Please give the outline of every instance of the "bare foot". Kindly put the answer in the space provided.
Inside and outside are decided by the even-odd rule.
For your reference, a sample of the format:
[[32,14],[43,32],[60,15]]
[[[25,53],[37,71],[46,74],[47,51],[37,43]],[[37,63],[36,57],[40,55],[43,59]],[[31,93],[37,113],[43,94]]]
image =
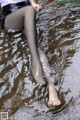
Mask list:
[[48,106],[50,107],[57,106],[61,104],[61,102],[58,97],[57,92],[53,83],[51,83],[53,82],[49,83],[49,97]]
[[32,63],[31,70],[32,68],[32,73],[37,83],[43,84],[44,83],[42,71],[41,64],[37,61],[33,61],[32,59]]

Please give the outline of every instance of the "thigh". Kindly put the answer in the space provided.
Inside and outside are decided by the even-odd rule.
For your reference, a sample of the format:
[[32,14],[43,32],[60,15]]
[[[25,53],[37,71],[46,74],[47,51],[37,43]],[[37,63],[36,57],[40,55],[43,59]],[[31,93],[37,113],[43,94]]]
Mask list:
[[7,16],[5,20],[5,28],[7,29],[11,28],[9,29],[14,29],[14,30],[18,29],[22,29],[24,26],[24,17],[25,13],[28,8],[28,6],[21,8],[12,13],[8,15]]

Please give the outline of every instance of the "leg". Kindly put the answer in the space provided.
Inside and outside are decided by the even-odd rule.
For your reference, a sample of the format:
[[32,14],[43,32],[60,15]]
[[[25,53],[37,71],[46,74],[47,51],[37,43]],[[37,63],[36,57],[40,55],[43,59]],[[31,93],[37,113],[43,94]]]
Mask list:
[[[22,8],[8,15],[7,16],[5,20],[5,29],[12,29],[16,30],[19,29],[23,29],[24,25],[24,8]],[[27,10],[27,7],[26,8]]]
[[23,28],[23,25],[25,30],[25,35],[28,41],[29,46],[31,54],[32,60],[32,72],[34,77],[36,81],[43,84],[44,83],[43,79],[42,68],[39,58],[37,48],[37,38],[36,27],[36,23],[35,19],[36,17],[36,13],[33,7],[32,6],[29,6],[22,8],[11,14],[6,17],[5,24],[6,28],[18,29]]
[[25,36],[27,37],[30,50],[32,58],[32,72],[34,77],[36,81],[43,84],[44,83],[42,71],[42,67],[40,62],[38,53],[37,48],[37,38],[36,23],[35,19],[36,17],[36,13],[33,7],[29,7],[28,10],[27,12],[26,10],[25,17],[25,22],[24,20],[25,26]]
[[55,86],[53,82],[53,79],[50,74],[51,74],[50,69],[49,67],[47,58],[44,52],[42,52],[44,51],[39,48],[38,50],[39,52],[40,59],[42,63],[44,73],[48,83],[49,95],[48,107],[49,106],[51,106],[60,105],[61,103],[58,97],[57,92],[55,88]]

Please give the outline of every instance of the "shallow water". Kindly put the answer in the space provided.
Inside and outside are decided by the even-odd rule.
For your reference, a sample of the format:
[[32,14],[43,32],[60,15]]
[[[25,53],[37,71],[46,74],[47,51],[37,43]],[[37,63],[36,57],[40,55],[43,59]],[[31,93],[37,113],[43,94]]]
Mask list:
[[37,21],[38,41],[39,45],[43,48],[48,58],[50,66],[52,72],[52,76],[56,78],[55,83],[56,86],[61,100],[62,101],[62,105],[58,107],[51,110],[47,107],[48,94],[47,87],[46,85],[40,86],[36,84],[34,79],[32,75],[30,66],[31,60],[30,52],[28,47],[27,40],[23,37],[21,33],[13,33],[6,34],[0,27],[0,111],[7,111],[9,114],[9,119],[12,120],[17,120],[18,118],[21,120],[58,120],[79,120],[80,118],[80,114],[79,110],[80,106],[80,76],[79,78],[80,72],[80,19],[80,5],[68,5],[70,4],[62,5],[56,4],[51,0],[46,0],[48,1],[44,1],[44,9],[37,14]]

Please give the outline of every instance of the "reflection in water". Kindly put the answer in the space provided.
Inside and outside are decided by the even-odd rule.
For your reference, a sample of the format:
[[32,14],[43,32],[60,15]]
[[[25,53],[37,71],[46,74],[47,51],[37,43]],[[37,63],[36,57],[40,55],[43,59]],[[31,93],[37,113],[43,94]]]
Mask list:
[[[38,39],[39,43],[44,50],[49,59],[49,63],[51,68],[52,73],[52,76],[56,78],[55,83],[56,86],[61,100],[62,101],[62,105],[51,110],[50,111],[46,104],[48,100],[48,98],[47,85],[40,86],[36,84],[31,72],[30,66],[31,58],[27,42],[24,37],[20,32],[18,33],[13,33],[5,34],[5,30],[4,32],[0,27],[0,111],[8,111],[10,116],[11,116],[11,120],[16,120],[20,116],[21,120],[26,120],[29,118],[32,120],[36,119],[38,116],[38,119],[46,120],[50,119],[52,120],[54,114],[61,112],[63,113],[62,116],[56,116],[61,120],[65,119],[62,117],[65,109],[69,113],[68,109],[75,106],[74,102],[76,97],[78,98],[78,102],[76,102],[77,105],[79,101],[80,101],[78,96],[80,91],[80,87],[79,86],[80,84],[78,80],[75,79],[79,77],[79,68],[78,66],[76,70],[76,64],[80,64],[76,57],[74,56],[80,56],[78,53],[80,52],[79,50],[80,44],[79,40],[80,38],[80,10],[79,5],[56,5],[52,3],[55,3],[52,0],[44,2],[45,6],[43,10],[39,12],[37,17]],[[72,77],[75,73],[76,71],[76,77]],[[76,91],[75,85],[78,87]],[[68,119],[65,116],[66,120]],[[55,73],[54,75],[54,71],[55,69]],[[78,55],[75,54],[77,53]],[[46,117],[45,115],[46,112]]]

